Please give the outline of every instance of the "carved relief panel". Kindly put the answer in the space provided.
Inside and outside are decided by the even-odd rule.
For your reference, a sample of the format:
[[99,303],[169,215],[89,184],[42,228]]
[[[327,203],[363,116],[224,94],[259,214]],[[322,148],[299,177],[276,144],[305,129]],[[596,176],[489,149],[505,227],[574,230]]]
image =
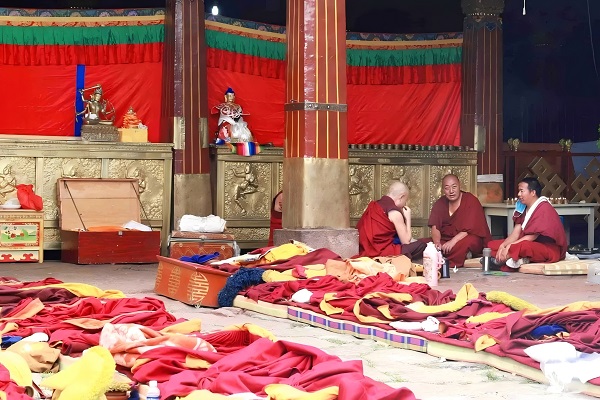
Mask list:
[[160,160],[136,160],[110,159],[108,165],[108,178],[133,178],[138,179],[140,198],[143,208],[141,218],[145,219],[144,211],[150,220],[162,220],[163,208],[164,176],[164,163]]
[[56,185],[58,179],[63,177],[74,178],[101,178],[101,160],[97,159],[81,158],[44,158],[42,172],[42,186],[45,219],[50,220],[59,218],[59,211],[57,201]]
[[270,207],[271,199],[276,192],[271,191],[271,176],[274,165],[270,163],[250,162],[229,162],[225,164],[224,195],[224,219],[232,218],[270,218]]
[[424,202],[425,196],[425,189],[422,182],[427,182],[426,175],[426,166],[422,165],[412,166],[390,165],[383,165],[381,168],[381,187],[382,195],[386,194],[389,187],[392,181],[399,181],[404,183],[409,187],[410,195],[408,205],[411,209],[413,218],[422,218],[428,216],[429,210]]
[[0,157],[0,204],[4,204],[8,199],[16,197],[16,185],[21,184],[34,184],[34,191],[39,190],[35,185],[35,174],[36,172],[35,159],[28,157]]
[[350,207],[350,218],[360,218],[369,203],[375,196],[374,190],[375,172],[375,167],[372,165],[350,165],[349,170],[349,185]]

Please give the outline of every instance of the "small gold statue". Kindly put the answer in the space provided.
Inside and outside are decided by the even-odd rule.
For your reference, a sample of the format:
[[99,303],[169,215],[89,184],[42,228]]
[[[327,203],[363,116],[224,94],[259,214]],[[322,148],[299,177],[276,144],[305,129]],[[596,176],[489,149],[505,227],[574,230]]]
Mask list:
[[[89,88],[80,89],[79,92],[83,101],[85,106],[83,110],[76,112],[76,117],[83,115],[83,122],[87,125],[96,125],[100,124],[107,125],[113,125],[115,117],[115,109],[111,102],[102,98],[103,92],[101,85],[98,84]],[[93,90],[95,91],[90,95],[89,99],[85,99],[84,95],[86,91]]]

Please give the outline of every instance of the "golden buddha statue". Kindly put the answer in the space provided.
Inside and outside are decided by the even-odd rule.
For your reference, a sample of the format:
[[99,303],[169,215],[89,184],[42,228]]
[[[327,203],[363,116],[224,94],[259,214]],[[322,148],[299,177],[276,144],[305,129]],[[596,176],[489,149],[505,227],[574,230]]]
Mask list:
[[[99,84],[88,88],[80,89],[79,92],[85,106],[82,111],[76,112],[76,116],[83,115],[83,121],[85,125],[96,125],[100,124],[107,125],[113,125],[115,117],[115,109],[111,102],[103,98],[103,91],[101,85]],[[90,95],[89,99],[85,99],[85,92],[94,89],[94,92]]]

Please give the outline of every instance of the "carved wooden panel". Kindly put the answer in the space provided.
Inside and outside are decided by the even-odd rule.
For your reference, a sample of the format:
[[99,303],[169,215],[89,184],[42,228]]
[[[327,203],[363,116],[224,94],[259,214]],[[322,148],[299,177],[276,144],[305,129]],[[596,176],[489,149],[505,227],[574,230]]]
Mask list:
[[351,165],[349,168],[349,184],[350,208],[350,218],[360,218],[369,203],[374,196],[375,167],[372,165]]

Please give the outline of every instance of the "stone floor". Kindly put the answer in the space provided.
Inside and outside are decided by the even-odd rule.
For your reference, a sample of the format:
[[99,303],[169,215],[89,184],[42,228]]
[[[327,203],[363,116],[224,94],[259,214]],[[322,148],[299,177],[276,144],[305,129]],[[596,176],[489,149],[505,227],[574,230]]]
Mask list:
[[[405,386],[412,390],[419,399],[583,399],[589,397],[581,394],[557,394],[548,392],[547,386],[516,375],[483,365],[464,362],[449,361],[414,351],[398,349],[375,341],[358,339],[347,335],[337,334],[289,320],[275,318],[235,308],[212,309],[191,307],[176,301],[161,297],[169,311],[178,317],[202,319],[203,331],[215,330],[234,323],[252,322],[271,330],[278,338],[318,347],[343,359],[362,359],[366,375],[395,387]],[[598,300],[600,296],[600,285],[587,284],[585,276],[539,276],[514,273],[507,276],[486,276],[476,269],[462,269],[441,281],[440,290],[450,289],[457,291],[464,283],[471,282],[479,291],[503,290],[542,307],[561,305],[580,300]],[[52,261],[48,261],[41,264],[0,264],[0,276],[12,276],[24,281],[36,280],[52,277],[68,282],[80,282],[94,285],[104,289],[117,289],[132,297],[156,296],[153,292],[156,265],[111,265],[81,266]]]

